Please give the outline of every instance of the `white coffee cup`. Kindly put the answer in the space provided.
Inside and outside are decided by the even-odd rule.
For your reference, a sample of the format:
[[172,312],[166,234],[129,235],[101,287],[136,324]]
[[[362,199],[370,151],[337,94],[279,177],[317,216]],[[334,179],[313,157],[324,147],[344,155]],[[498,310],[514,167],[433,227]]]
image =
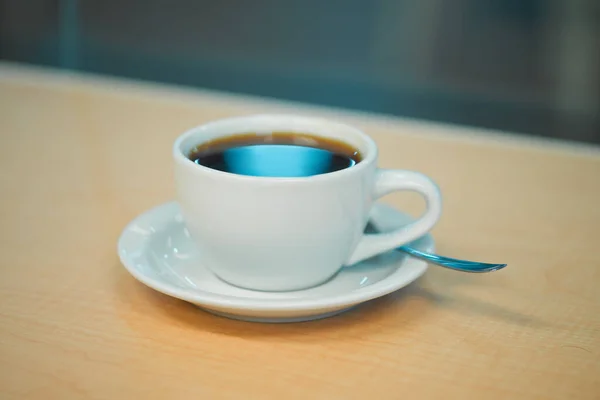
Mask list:
[[[359,129],[340,123],[323,119],[289,115],[254,115],[219,120],[196,127],[184,133],[175,141],[173,150],[178,198],[186,226],[198,248],[205,266],[226,282],[249,289],[268,291],[286,291],[302,289],[318,285],[328,280],[342,267],[346,267],[414,240],[431,230],[441,215],[441,195],[435,183],[420,173],[402,170],[377,169],[378,150],[375,142]],[[190,151],[196,146],[212,139],[245,133],[268,134],[274,132],[295,132],[341,140],[359,150],[363,159],[354,166],[334,172],[298,178],[260,177],[233,174],[198,165],[188,158]],[[373,202],[386,194],[400,190],[416,191],[426,199],[427,209],[420,219],[393,232],[380,234],[363,234]]]

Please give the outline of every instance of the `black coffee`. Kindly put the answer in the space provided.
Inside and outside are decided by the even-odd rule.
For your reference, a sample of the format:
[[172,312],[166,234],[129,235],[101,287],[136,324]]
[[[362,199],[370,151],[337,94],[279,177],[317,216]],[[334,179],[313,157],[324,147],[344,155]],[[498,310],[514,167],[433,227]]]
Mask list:
[[273,133],[268,135],[244,134],[215,139],[197,146],[189,154],[188,158],[196,163],[216,170],[243,175],[267,177],[304,177],[328,173],[351,167],[361,161],[362,157],[358,150],[346,143],[333,139],[295,133]]

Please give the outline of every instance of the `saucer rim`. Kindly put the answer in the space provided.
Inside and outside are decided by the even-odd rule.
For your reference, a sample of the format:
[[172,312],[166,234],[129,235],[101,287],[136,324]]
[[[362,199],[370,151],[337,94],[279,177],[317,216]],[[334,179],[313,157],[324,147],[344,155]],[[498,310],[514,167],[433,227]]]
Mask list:
[[[167,283],[160,279],[151,277],[141,271],[123,253],[124,247],[132,247],[131,243],[138,243],[137,247],[145,247],[146,243],[151,235],[144,237],[130,228],[143,220],[152,219],[158,212],[167,212],[171,219],[180,211],[178,201],[169,201],[155,206],[136,216],[125,226],[118,240],[117,251],[121,263],[132,276],[145,285],[157,291],[178,299],[207,307],[227,308],[233,310],[260,311],[297,311],[339,308],[361,303],[384,296],[410,284],[420,278],[428,268],[427,262],[407,256],[398,262],[399,266],[395,271],[383,279],[371,285],[355,290],[334,295],[314,296],[307,298],[281,299],[263,299],[250,297],[226,295],[199,289],[183,288]],[[426,239],[427,245],[417,247],[422,250],[430,252],[435,250],[435,241],[429,233],[416,240]],[[399,275],[402,266],[406,265],[407,260],[414,264],[410,275],[399,280],[393,278]],[[376,202],[373,206],[391,212],[402,214],[412,221],[413,217],[401,211],[382,203]]]

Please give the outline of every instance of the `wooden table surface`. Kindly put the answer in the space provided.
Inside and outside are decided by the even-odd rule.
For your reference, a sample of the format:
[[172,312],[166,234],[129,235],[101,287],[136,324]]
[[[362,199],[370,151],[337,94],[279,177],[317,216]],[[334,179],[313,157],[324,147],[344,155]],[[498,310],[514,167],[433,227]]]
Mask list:
[[[236,96],[96,77],[85,77],[5,64],[0,67],[0,175],[1,179],[0,282],[0,399],[163,399],[216,398],[255,399],[600,399],[600,149],[471,129]],[[493,274],[473,275],[431,267],[423,278],[405,289],[334,318],[300,324],[268,325],[240,322],[213,316],[185,303],[155,292],[134,280],[119,263],[115,245],[123,227],[139,213],[174,197],[170,148],[173,140],[185,129],[221,116],[280,111],[333,117],[360,126],[380,144],[382,167],[414,169],[430,175],[440,184],[445,200],[443,217],[433,232],[440,253],[452,256],[509,263],[509,267]],[[416,195],[391,195],[385,202],[417,213],[423,209]]]

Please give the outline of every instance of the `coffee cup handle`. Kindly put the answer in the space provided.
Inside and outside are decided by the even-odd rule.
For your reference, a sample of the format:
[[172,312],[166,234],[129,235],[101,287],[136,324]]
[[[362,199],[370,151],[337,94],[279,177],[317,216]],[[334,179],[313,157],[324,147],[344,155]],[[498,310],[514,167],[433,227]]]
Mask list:
[[420,218],[415,221],[390,232],[364,235],[345,265],[349,266],[374,256],[391,250],[419,238],[432,229],[441,216],[442,202],[440,190],[436,184],[428,177],[420,173],[403,170],[395,170],[377,169],[373,194],[374,200],[396,191],[412,191],[421,194],[426,202],[426,211]]

